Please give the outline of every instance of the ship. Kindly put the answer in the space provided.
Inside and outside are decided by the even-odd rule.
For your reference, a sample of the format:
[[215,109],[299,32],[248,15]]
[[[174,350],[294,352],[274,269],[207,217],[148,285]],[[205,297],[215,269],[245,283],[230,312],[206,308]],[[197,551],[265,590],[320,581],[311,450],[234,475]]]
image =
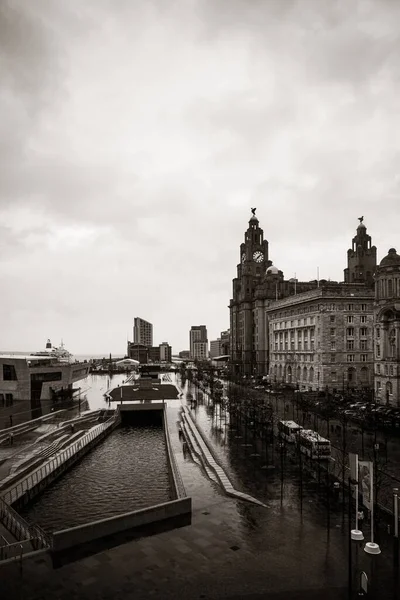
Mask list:
[[61,362],[72,362],[73,356],[70,352],[65,349],[64,344],[62,339],[61,342],[60,347],[56,347],[52,346],[51,340],[49,338],[47,341],[45,350],[34,353],[33,355],[38,356],[48,356],[53,357],[57,359]]

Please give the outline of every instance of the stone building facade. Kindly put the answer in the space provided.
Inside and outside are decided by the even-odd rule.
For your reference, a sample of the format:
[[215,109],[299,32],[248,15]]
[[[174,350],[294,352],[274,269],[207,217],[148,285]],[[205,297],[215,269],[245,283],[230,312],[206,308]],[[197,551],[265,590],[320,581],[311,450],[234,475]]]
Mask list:
[[348,284],[326,283],[310,291],[272,303],[266,311],[269,325],[269,380],[276,383],[283,382],[294,386],[301,390],[319,390],[344,391],[350,388],[371,387],[374,373],[373,362],[374,290],[361,284]]
[[376,273],[375,295],[376,299],[375,308],[375,397],[379,403],[400,407],[400,258],[395,249],[391,248],[386,257],[382,259]]
[[[348,264],[345,270],[345,283],[318,281],[300,282],[295,279],[284,280],[283,272],[273,265],[269,257],[269,246],[260,227],[257,217],[253,214],[240,249],[240,263],[237,267],[237,276],[233,281],[233,294],[229,305],[230,313],[230,344],[231,366],[233,372],[248,375],[267,375],[278,381],[288,381],[290,373],[290,383],[314,389],[326,387],[337,388],[372,385],[373,372],[372,368],[373,356],[372,338],[373,334],[373,278],[376,267],[376,249],[372,244],[362,218],[352,241],[352,248],[348,250]],[[275,333],[280,344],[280,332],[291,347],[282,352],[275,353]],[[311,321],[306,325],[286,326],[277,332],[276,326],[305,319],[314,319],[312,331]],[[307,352],[297,347],[300,330],[307,345]],[[300,316],[297,312],[307,310],[307,317]],[[335,360],[339,366],[336,370],[330,366]],[[346,310],[345,305],[354,305],[352,309]],[[294,333],[294,346],[292,346],[292,328]],[[358,299],[354,304],[351,294]],[[336,332],[331,340],[332,330]],[[284,319],[280,314],[287,313]],[[352,325],[354,330],[350,336]]]
[[268,374],[269,349],[268,344],[268,324],[266,318],[266,310],[272,302],[300,292],[315,288],[317,282],[298,282],[293,279],[286,281],[281,271],[273,265],[269,257],[269,245],[260,226],[257,218],[254,214],[250,219],[244,242],[240,247],[240,262],[237,266],[237,276],[233,281],[233,294],[229,305],[230,313],[230,337],[229,342],[232,368],[236,374],[257,375]]

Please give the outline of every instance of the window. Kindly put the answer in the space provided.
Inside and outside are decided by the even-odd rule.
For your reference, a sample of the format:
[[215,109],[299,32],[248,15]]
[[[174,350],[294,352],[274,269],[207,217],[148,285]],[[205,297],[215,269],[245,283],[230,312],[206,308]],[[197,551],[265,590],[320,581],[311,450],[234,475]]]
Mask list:
[[365,350],[369,349],[367,347],[367,340],[360,340],[360,350]]
[[13,394],[11,393],[6,393],[5,396],[5,403],[6,407],[9,406],[11,406],[13,403]]
[[354,305],[352,304],[348,304],[347,306],[347,310],[349,311],[353,311],[354,309]]
[[336,361],[336,356],[335,354],[331,354],[331,363],[335,363]]
[[392,377],[394,373],[393,366],[394,365],[390,365],[389,370],[390,377],[391,375]]
[[376,365],[376,370],[377,374],[380,374],[381,372],[381,365],[379,364]]
[[367,362],[368,358],[368,355],[366,354],[361,354],[360,357],[361,358],[361,362]]
[[393,282],[390,278],[387,283],[388,283],[388,296],[392,296],[393,294]]
[[376,386],[376,390],[378,393],[381,389],[381,382],[379,381],[378,380]]
[[335,316],[330,316],[330,321],[331,323],[335,322]]
[[379,358],[380,356],[380,346],[378,343],[376,346],[376,357]]
[[[367,309],[367,305],[365,304],[361,304],[361,311],[366,311]],[[367,274],[368,276],[368,271]]]
[[351,324],[354,323],[354,316],[352,315],[348,316],[347,317],[347,323]]
[[365,327],[361,327],[360,330],[360,336],[366,337],[367,335],[367,328]]
[[379,340],[380,336],[380,328],[377,328],[376,331],[376,336]]
[[366,323],[367,321],[367,316],[365,315],[361,315],[360,318],[360,323]]
[[350,340],[346,342],[346,349],[349,350],[354,350],[354,340]]
[[331,348],[330,346],[331,351],[335,351],[336,349],[336,343],[335,341],[331,341]]
[[6,381],[13,381],[17,380],[16,372],[15,367],[16,366],[12,365],[3,364],[3,380]]
[[347,337],[354,337],[354,327],[349,327],[348,329],[347,327],[346,333]]
[[337,375],[336,371],[332,371],[331,374],[331,380],[332,382],[336,382],[337,380]]
[[4,406],[4,394],[2,393],[0,393],[0,408],[3,408]]
[[353,354],[348,354],[347,357],[347,362],[355,362],[355,355]]
[[330,334],[331,336],[335,336],[336,330],[335,328],[331,328],[330,330]]

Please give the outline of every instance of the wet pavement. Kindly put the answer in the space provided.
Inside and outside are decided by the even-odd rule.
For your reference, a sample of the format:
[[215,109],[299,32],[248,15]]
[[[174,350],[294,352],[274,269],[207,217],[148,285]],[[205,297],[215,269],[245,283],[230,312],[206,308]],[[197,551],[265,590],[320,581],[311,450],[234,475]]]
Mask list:
[[[264,508],[228,498],[182,448],[177,429],[171,441],[186,490],[193,500],[192,524],[176,529],[135,539],[111,548],[113,540],[108,541],[108,549],[99,543],[92,556],[79,559],[54,570],[47,558],[38,563],[24,561],[21,577],[15,564],[0,572],[3,576],[5,597],[20,597],[29,600],[44,598],[136,598],[202,598],[294,600],[324,598],[324,600],[348,598],[348,521],[339,504],[328,508],[316,482],[303,475],[300,479],[298,466],[276,450],[271,452],[266,470],[266,456],[247,445],[253,442],[227,430],[204,403],[194,414],[204,433],[209,436],[216,455],[238,488],[267,503],[270,508]],[[385,537],[381,543],[383,551],[381,556],[375,558],[376,600],[397,598],[393,585],[390,539]],[[168,416],[171,432],[179,420],[180,410],[179,400],[168,403]],[[371,572],[368,557],[360,549],[358,558],[359,566]]]

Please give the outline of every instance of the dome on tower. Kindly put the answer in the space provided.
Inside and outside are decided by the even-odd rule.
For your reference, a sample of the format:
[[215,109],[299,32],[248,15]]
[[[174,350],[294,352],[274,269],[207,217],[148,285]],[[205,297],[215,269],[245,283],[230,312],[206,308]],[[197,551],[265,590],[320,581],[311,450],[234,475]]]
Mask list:
[[257,223],[259,222],[257,217],[254,215],[253,214],[249,221],[251,223]]
[[366,230],[366,227],[364,223],[362,222],[361,221],[357,228],[357,231]]
[[269,275],[278,275],[279,273],[279,271],[277,267],[273,265],[270,265],[266,270],[266,274]]
[[396,266],[400,266],[400,256],[399,256],[394,248],[390,248],[388,252],[388,255],[382,259],[379,266],[382,267]]

